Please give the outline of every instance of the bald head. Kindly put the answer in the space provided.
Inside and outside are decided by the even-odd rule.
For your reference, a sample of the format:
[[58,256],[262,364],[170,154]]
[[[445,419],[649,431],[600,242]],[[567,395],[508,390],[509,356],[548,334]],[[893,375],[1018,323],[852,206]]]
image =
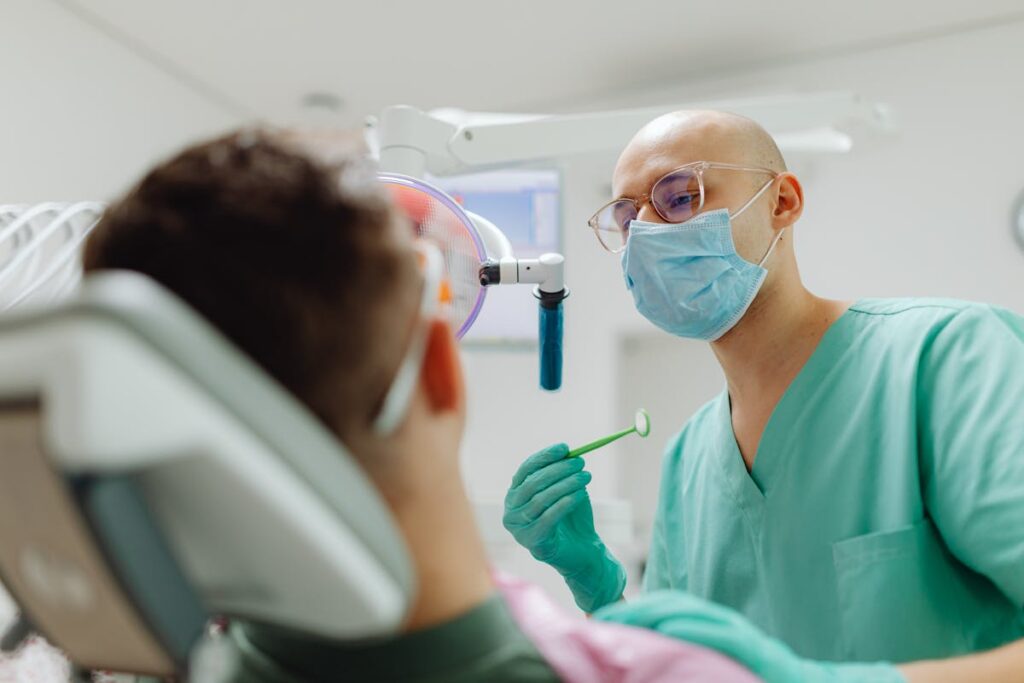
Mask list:
[[786,171],[785,161],[771,136],[756,122],[735,114],[717,111],[695,110],[676,112],[664,115],[650,122],[635,135],[620,156],[613,178],[615,196],[643,196],[655,180],[679,166],[695,161],[709,161],[767,168],[777,172]]
[[[771,136],[756,122],[736,114],[714,111],[679,111],[654,119],[636,134],[619,157],[613,176],[613,191],[616,198],[633,199],[637,204],[637,220],[664,224],[667,220],[658,214],[649,198],[653,186],[661,178],[682,166],[700,161],[742,167],[738,169],[711,165],[701,173],[703,194],[700,213],[726,208],[730,212],[734,245],[738,254],[748,262],[759,263],[782,230],[791,227],[802,215],[803,197],[801,185],[794,175],[788,172],[783,157]],[[793,282],[798,280],[791,238],[780,241],[766,285],[768,289],[781,273],[791,272]]]

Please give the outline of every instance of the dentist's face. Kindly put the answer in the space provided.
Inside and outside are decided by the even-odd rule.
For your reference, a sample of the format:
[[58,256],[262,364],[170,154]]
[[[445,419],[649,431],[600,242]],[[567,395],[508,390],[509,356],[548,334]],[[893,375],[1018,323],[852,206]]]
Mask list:
[[[724,163],[742,166],[767,166],[760,147],[734,118],[714,112],[696,112],[689,115],[669,115],[655,120],[639,132],[621,154],[613,174],[613,196],[643,200],[637,216],[638,220],[656,223],[666,222],[646,199],[653,185],[667,174],[687,164],[700,161]],[[724,209],[735,211],[745,204],[770,176],[733,170],[709,169],[703,173],[705,196],[702,212]],[[757,261],[763,254],[767,242],[771,237],[771,187],[766,196],[752,204],[733,224],[733,238],[739,255],[749,261]]]

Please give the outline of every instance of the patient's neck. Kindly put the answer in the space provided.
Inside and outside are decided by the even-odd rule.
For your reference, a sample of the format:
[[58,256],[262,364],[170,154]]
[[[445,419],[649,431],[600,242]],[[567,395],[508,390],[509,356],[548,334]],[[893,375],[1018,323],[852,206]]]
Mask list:
[[407,631],[417,630],[448,621],[465,613],[485,601],[494,591],[484,547],[474,520],[473,510],[457,468],[448,474],[436,470],[427,478],[419,477],[402,491],[402,495],[388,496],[388,501],[412,556],[418,580],[417,595],[405,627]]

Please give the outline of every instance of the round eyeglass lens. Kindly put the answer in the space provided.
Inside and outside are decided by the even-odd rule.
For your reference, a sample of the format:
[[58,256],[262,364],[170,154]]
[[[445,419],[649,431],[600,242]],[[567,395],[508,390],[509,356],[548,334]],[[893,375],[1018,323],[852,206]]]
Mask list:
[[692,170],[684,169],[669,174],[658,181],[651,190],[651,202],[655,209],[663,219],[671,223],[677,223],[685,221],[693,217],[700,208],[701,200],[700,181],[696,172]]
[[618,252],[625,246],[630,222],[636,219],[637,215],[636,207],[630,200],[620,200],[612,203],[602,209],[597,215],[592,225],[600,241],[605,248],[613,252]]

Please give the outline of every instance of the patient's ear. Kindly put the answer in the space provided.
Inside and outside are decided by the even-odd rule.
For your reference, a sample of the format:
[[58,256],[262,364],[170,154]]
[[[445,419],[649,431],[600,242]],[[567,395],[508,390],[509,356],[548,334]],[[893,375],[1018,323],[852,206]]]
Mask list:
[[449,325],[441,320],[436,320],[430,323],[421,379],[431,409],[435,412],[462,411],[465,391],[457,341]]

